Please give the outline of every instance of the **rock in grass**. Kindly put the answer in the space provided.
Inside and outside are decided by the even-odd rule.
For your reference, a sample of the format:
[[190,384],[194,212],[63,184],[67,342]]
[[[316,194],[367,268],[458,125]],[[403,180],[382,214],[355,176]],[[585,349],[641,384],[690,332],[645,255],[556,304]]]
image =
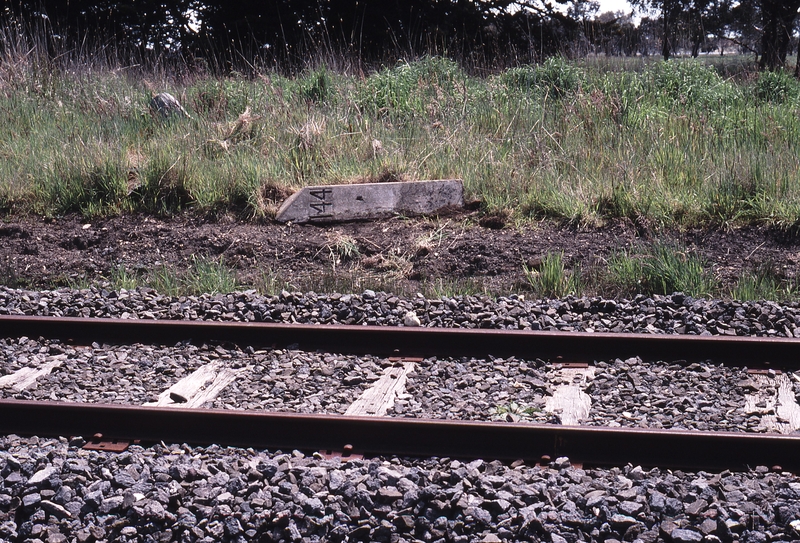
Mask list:
[[181,105],[179,101],[172,95],[168,93],[158,93],[151,98],[149,106],[152,112],[166,119],[176,116],[191,117]]

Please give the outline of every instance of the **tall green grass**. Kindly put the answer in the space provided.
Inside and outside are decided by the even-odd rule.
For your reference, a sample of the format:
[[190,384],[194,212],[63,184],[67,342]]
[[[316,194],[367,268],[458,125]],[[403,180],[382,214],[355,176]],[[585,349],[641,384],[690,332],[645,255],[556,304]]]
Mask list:
[[[751,73],[730,78],[724,70],[698,61],[640,62],[623,68],[554,58],[538,66],[522,66],[482,77],[472,76],[447,58],[429,57],[388,66],[372,73],[352,75],[322,65],[291,78],[267,71],[253,76],[212,77],[204,74],[135,73],[120,65],[75,62],[69,66],[49,64],[35,55],[13,54],[13,47],[0,61],[0,213],[79,214],[91,216],[140,211],[162,215],[188,210],[202,214],[234,213],[245,219],[270,218],[280,202],[266,197],[272,189],[385,178],[415,179],[457,177],[464,179],[468,197],[481,199],[487,211],[510,210],[517,220],[549,218],[590,226],[623,217],[669,226],[765,223],[789,226],[800,219],[800,86],[786,73]],[[178,97],[192,118],[165,119],[148,111],[150,95],[165,90]]]
[[683,248],[663,243],[656,243],[632,252],[620,252],[609,258],[608,271],[608,284],[618,287],[620,292],[627,294],[643,293],[650,294],[671,294],[675,292],[681,292],[698,297],[712,295],[717,289],[715,281],[699,257]]
[[[154,289],[162,294],[172,296],[207,293],[211,294],[234,292],[242,287],[236,276],[235,271],[220,261],[211,260],[206,258],[193,258],[188,267],[182,269],[169,265],[162,265],[146,272],[137,272],[120,265],[112,269],[107,278],[108,285],[116,289],[131,289],[144,286]],[[263,283],[262,285],[274,287],[275,283]]]

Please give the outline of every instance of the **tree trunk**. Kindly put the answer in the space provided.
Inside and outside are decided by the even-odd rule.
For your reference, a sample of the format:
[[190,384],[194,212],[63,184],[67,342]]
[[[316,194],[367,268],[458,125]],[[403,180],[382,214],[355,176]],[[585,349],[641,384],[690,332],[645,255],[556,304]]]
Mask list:
[[663,23],[662,55],[665,61],[669,60],[670,56],[671,48],[671,34],[672,30],[670,22],[669,10],[665,7],[662,13]]
[[773,70],[784,67],[789,48],[793,24],[800,8],[800,0],[761,0],[762,14],[764,21],[761,43],[761,57],[759,61],[760,69]]
[[798,46],[798,50],[797,61],[795,67],[794,77],[798,79],[800,79],[800,43]]

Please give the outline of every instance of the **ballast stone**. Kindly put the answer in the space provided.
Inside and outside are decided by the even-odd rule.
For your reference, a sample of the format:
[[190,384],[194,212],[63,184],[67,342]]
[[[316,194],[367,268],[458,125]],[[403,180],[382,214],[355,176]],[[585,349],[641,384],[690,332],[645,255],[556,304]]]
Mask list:
[[326,223],[343,221],[384,218],[396,214],[424,215],[434,213],[444,208],[463,206],[463,184],[460,179],[404,182],[355,184],[306,187],[295,193],[284,201],[275,218],[280,222],[308,223],[313,222]]

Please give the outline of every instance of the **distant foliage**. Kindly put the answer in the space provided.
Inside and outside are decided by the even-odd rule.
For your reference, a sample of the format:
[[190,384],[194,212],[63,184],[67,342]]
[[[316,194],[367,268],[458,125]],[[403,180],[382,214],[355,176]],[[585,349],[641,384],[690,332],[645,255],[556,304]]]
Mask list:
[[696,61],[667,61],[654,64],[646,69],[644,73],[645,80],[650,86],[650,91],[661,96],[667,106],[694,107],[711,107],[723,105],[731,105],[741,97],[741,92],[730,82],[722,79],[714,68],[707,66]]
[[583,84],[582,72],[577,66],[561,57],[553,57],[548,59],[540,65],[519,67],[510,69],[503,73],[501,77],[502,81],[508,89],[526,91],[530,92],[536,90],[553,97],[562,97],[579,91]]
[[382,70],[369,76],[356,93],[356,101],[365,111],[373,114],[377,113],[407,115],[415,113],[426,113],[432,100],[441,103],[453,98],[456,91],[456,86],[467,77],[458,65],[452,60],[441,57],[426,57],[412,63],[402,62],[392,68]]
[[333,80],[333,74],[324,66],[308,73],[300,79],[300,92],[304,99],[319,104],[326,103],[333,99],[336,93],[335,84]]
[[791,99],[797,98],[800,94],[800,82],[790,74],[783,70],[761,72],[756,83],[755,93],[759,100],[781,104]]

